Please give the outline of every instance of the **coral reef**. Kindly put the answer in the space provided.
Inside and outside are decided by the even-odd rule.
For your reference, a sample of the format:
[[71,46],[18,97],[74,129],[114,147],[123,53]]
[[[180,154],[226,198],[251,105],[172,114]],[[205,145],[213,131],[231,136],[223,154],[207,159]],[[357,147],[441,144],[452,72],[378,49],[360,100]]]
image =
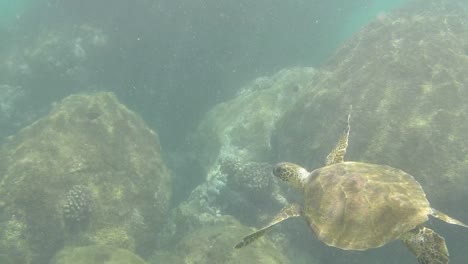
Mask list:
[[224,263],[228,264],[241,263],[253,263],[272,264],[279,263],[286,264],[291,262],[282,254],[282,249],[277,247],[270,241],[266,239],[261,239],[258,244],[243,250],[236,250],[232,247],[242,238],[243,234],[248,234],[251,230],[247,228],[231,217],[220,217],[218,222],[206,227],[194,230],[186,234],[177,244],[172,251],[161,253],[157,252],[150,261],[152,263],[164,263],[161,261],[170,259],[172,263],[188,263],[197,264]]
[[172,247],[183,237],[187,234],[201,228],[218,224],[223,221],[224,215],[222,215],[219,206],[215,203],[221,189],[226,185],[221,181],[211,181],[200,185],[193,190],[187,200],[178,205],[177,207],[171,210],[171,213],[162,232],[158,235],[160,245],[164,248]]
[[86,187],[82,185],[75,185],[67,192],[66,197],[66,203],[62,207],[64,221],[67,226],[72,229],[78,229],[86,227],[89,221],[90,215],[92,211],[92,199],[91,195]]
[[[20,255],[26,256],[22,263],[47,263],[52,255],[64,245],[110,244],[136,251],[140,254],[150,254],[149,250],[155,247],[156,239],[153,233],[161,229],[166,217],[171,190],[171,176],[162,159],[160,146],[157,134],[146,126],[142,119],[119,102],[112,93],[97,93],[86,95],[73,95],[56,104],[49,114],[8,139],[1,149],[0,161],[1,166],[0,196],[3,204],[0,224],[13,219],[26,230],[19,239],[6,240],[6,234],[13,232],[13,226],[1,234],[0,241],[5,242],[4,248],[17,248]],[[67,228],[69,224],[87,227],[79,228],[79,232],[72,232]]]
[[[222,188],[217,202],[221,207],[223,212],[235,216],[244,223],[253,224],[260,222],[264,215],[271,211],[277,210],[285,205],[280,195],[276,178],[272,174],[272,165],[265,162],[247,162],[235,157],[226,157],[221,160],[220,169],[221,173],[226,174],[226,187]],[[257,206],[260,204],[264,206]]]
[[300,92],[313,79],[315,71],[313,68],[291,68],[282,70],[271,76],[258,78],[241,89],[236,97],[226,102],[218,104],[206,114],[192,138],[195,143],[194,148],[197,154],[197,158],[204,169],[208,171],[216,167],[220,159],[226,156],[237,157],[243,160],[270,161],[271,153],[271,135],[277,121],[299,98]]
[[[29,245],[29,241],[27,239],[28,232],[26,224],[14,215],[4,221],[0,222],[0,238],[2,238],[0,241],[0,255],[6,260],[10,261],[12,263],[31,263],[33,257],[30,251],[27,250]],[[0,256],[0,260],[2,259]]]
[[[279,204],[274,201],[281,201],[283,198],[273,181],[268,163],[271,162],[271,134],[282,114],[290,108],[298,98],[299,91],[305,87],[313,79],[315,71],[313,68],[292,68],[283,70],[269,77],[260,77],[238,91],[237,97],[216,106],[211,110],[207,114],[192,137],[193,147],[193,153],[197,153],[196,158],[201,166],[205,171],[206,181],[193,192],[191,197],[196,200],[201,197],[204,212],[213,212],[218,211],[222,214],[228,213],[243,220],[249,219],[248,215],[256,215],[267,214],[272,208],[277,209]],[[273,202],[269,202],[270,206],[260,208],[255,205],[257,201],[268,199],[273,197]],[[249,210],[238,210],[241,208],[249,208]]]
[[[311,68],[293,68],[283,70],[272,76],[259,78],[240,90],[237,96],[231,100],[218,105],[207,114],[192,137],[193,150],[200,165],[205,171],[206,180],[192,191],[189,197],[172,211],[163,231],[159,235],[159,239],[163,248],[171,248],[182,240],[189,234],[202,230],[207,231],[210,227],[223,226],[230,214],[246,224],[256,225],[268,218],[274,212],[281,208],[285,201],[271,173],[271,146],[270,137],[276,123],[285,111],[290,108],[297,99],[300,90],[304,88],[313,78],[315,70]],[[270,250],[263,254],[264,258],[273,257]],[[205,257],[195,260],[200,263]],[[228,261],[229,256],[225,256],[224,261]],[[164,254],[160,254],[159,258],[163,258]]]
[[102,246],[111,246],[115,247],[128,249],[133,250],[135,249],[135,238],[129,234],[129,233],[126,229],[119,227],[104,227],[100,229],[90,237],[91,243]]
[[145,264],[146,262],[138,256],[127,250],[122,249],[108,246],[85,246],[87,247],[66,248],[60,251],[54,258],[50,264],[118,264]]
[[248,162],[242,162],[239,158],[235,157],[231,157],[229,158],[225,157],[221,162],[221,169],[222,173],[229,175],[227,178],[227,184],[235,189],[244,190],[255,193],[262,192],[266,189],[268,193],[273,187],[276,182],[274,176],[273,178],[271,173],[273,166],[270,164],[263,162],[264,163]]

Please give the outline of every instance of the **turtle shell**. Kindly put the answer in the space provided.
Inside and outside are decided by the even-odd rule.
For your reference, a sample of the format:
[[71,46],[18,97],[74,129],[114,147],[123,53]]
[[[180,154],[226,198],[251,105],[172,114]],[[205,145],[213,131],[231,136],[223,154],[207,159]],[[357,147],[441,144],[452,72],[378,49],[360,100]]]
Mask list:
[[432,210],[421,186],[412,176],[400,170],[388,166],[356,162],[342,162],[313,170],[304,185],[304,215],[310,227],[317,235],[319,239],[328,245],[349,250],[362,250],[378,247],[398,238],[404,233],[427,221],[428,217]]

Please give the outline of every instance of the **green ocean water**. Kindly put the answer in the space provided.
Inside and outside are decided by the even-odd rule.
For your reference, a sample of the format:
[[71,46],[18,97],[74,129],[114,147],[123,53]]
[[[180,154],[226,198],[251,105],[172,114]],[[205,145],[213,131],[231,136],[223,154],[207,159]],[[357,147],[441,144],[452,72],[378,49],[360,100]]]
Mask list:
[[14,0],[16,1],[1,0],[0,3],[0,26],[2,27],[6,27],[12,24],[21,12],[27,3],[27,0]]
[[[392,10],[402,4],[404,0],[392,1],[375,0],[312,2],[305,0],[298,0],[290,3],[277,0],[271,1],[261,0],[254,3],[246,0],[240,1],[237,5],[227,2],[212,3],[208,1],[199,1],[189,4],[167,1],[150,1],[133,6],[124,0],[108,6],[106,2],[94,3],[88,0],[80,4],[70,1],[2,1],[0,5],[0,27],[6,29],[16,26],[21,29],[9,33],[18,37],[33,36],[52,26],[64,26],[68,23],[99,23],[121,47],[120,49],[132,50],[132,57],[114,56],[112,64],[121,66],[114,69],[118,72],[100,78],[108,85],[121,86],[126,85],[136,87],[125,92],[127,100],[143,112],[155,105],[163,107],[160,111],[170,111],[176,119],[189,119],[184,123],[167,121],[148,113],[155,122],[170,122],[168,131],[160,131],[161,135],[167,134],[167,144],[177,147],[183,134],[190,129],[198,118],[214,104],[233,95],[237,89],[248,81],[288,66],[318,66],[329,58],[341,44],[378,15]],[[162,95],[156,98],[148,96],[147,83],[155,81],[156,76],[162,88]],[[143,38],[153,46],[153,51],[149,47],[133,49],[133,39]],[[161,63],[144,67],[134,67],[142,58]],[[205,91],[209,96],[191,93],[188,83]],[[120,78],[133,71],[142,77],[131,81]],[[151,9],[139,9],[141,5],[152,5]],[[191,99],[198,103],[186,104],[185,99]],[[224,86],[223,91],[218,90],[218,86]],[[129,13],[121,13],[126,8]]]
[[[385,0],[367,0],[363,1],[355,1],[360,4],[353,8],[352,12],[346,14],[347,18],[343,24],[335,34],[336,35],[334,43],[328,43],[333,47],[337,46],[352,35],[354,33],[365,25],[379,14],[391,11],[407,1],[408,0],[397,0],[393,1]],[[14,0],[16,1],[0,0],[0,27],[6,27],[12,24],[28,4],[28,0]],[[340,8],[339,6],[335,6],[336,8]]]
[[392,11],[408,1],[406,0],[396,0],[392,1],[386,0],[372,0],[370,1],[366,1],[366,4],[357,7],[353,11],[348,17],[341,30],[340,39],[344,41],[351,36],[358,30],[367,24],[381,14]]
[[[10,217],[4,199],[0,197],[0,240],[0,262],[10,264],[40,255],[41,259],[26,264],[66,264],[49,260],[66,242],[68,246],[108,243],[136,252],[150,264],[165,263],[183,264],[178,258],[190,250],[199,250],[213,257],[213,263],[231,253],[232,244],[225,242],[233,236],[249,232],[250,228],[258,228],[273,215],[274,202],[259,199],[250,203],[243,193],[230,190],[222,192],[227,184],[243,186],[214,176],[225,166],[229,169],[245,166],[253,170],[252,175],[276,161],[275,153],[255,153],[262,161],[244,161],[248,165],[223,160],[217,156],[218,152],[237,153],[238,149],[216,149],[226,142],[249,148],[251,137],[262,140],[263,124],[271,129],[277,124],[260,121],[250,131],[248,114],[244,123],[234,118],[246,109],[233,107],[225,116],[237,122],[237,127],[228,129],[225,135],[218,135],[208,128],[205,136],[213,142],[200,140],[195,133],[210,111],[229,106],[231,100],[280,82],[288,71],[298,78],[298,83],[287,83],[284,90],[297,92],[311,83],[311,79],[297,77],[314,72],[329,61],[340,47],[373,21],[407,4],[410,0],[237,0],[147,0],[143,1],[121,0],[20,0],[14,1],[0,0],[0,33],[7,37],[0,40],[0,149],[9,147],[11,136],[20,132],[22,128],[45,116],[65,98],[74,94],[108,91],[113,93],[120,102],[141,117],[145,125],[156,132],[159,138],[163,160],[172,176],[172,198],[163,206],[172,211],[166,216],[173,221],[154,237],[163,241],[154,242],[149,239],[136,243],[132,236],[151,233],[149,229],[139,230],[133,226],[128,234],[117,228],[103,229],[98,239],[80,233],[80,227],[53,241],[38,241],[48,236],[33,226],[28,232],[23,222],[38,223],[45,219],[47,230],[60,230],[47,224],[47,216],[39,210],[32,215]],[[281,225],[267,238],[281,246],[281,241],[298,239],[290,243],[295,248],[281,248],[291,260],[291,264],[340,264],[347,260],[371,259],[379,261],[367,264],[396,263],[392,255],[405,259],[404,264],[417,262],[398,242],[369,252],[347,252],[328,247],[317,241],[301,220],[291,220],[292,224]],[[430,117],[441,123],[429,132],[420,128],[427,124],[429,118],[423,115],[409,131],[424,135],[449,133],[447,144],[458,135],[446,116],[454,118],[450,111],[442,110]],[[181,212],[191,214],[207,204],[220,205],[194,218],[210,222],[210,216],[235,215],[237,220],[228,219],[228,225],[214,228],[210,224],[192,234],[198,226],[176,214]],[[452,264],[462,264],[466,241],[456,240],[459,229],[430,220],[429,224],[445,234],[455,260]],[[108,248],[83,248],[76,254],[83,258],[82,263],[87,263],[86,255],[97,262],[111,258],[113,250]],[[113,189],[111,175],[102,172],[104,189],[113,195],[136,193],[143,187],[134,182],[126,183],[126,190]],[[128,215],[124,222],[127,228],[132,223],[142,224],[147,216],[132,208],[123,211],[109,210],[120,217]],[[331,111],[317,114],[317,121],[327,120],[326,132],[338,134],[342,131],[342,119],[332,124]],[[93,127],[99,119],[99,107],[95,106],[86,113],[83,124],[98,135],[103,132]],[[3,181],[11,163],[17,162],[9,157],[0,160],[0,190],[16,180]],[[72,177],[88,169],[76,165],[81,157],[72,157],[63,178]],[[57,188],[64,188],[59,198],[81,194],[80,190],[54,183]],[[359,149],[367,143],[364,135],[352,134],[352,147]],[[279,91],[265,98],[287,102],[295,101]],[[275,116],[259,97],[256,110],[263,111],[266,116]],[[461,153],[451,175],[464,174]],[[20,251],[29,246],[25,241],[29,231],[36,236],[31,247],[32,252]],[[213,252],[206,253],[204,243],[219,240]],[[126,251],[118,251],[120,255],[138,262],[144,261]],[[260,244],[247,253],[264,260],[257,250],[266,244]],[[293,193],[278,182],[272,181],[285,193],[296,199]],[[123,168],[117,175],[133,175],[132,169]],[[207,173],[206,160],[218,164]],[[232,206],[232,199],[246,204],[245,208]],[[119,157],[125,156],[125,151],[102,154]],[[409,66],[398,73],[405,77],[413,69]],[[230,125],[218,120],[213,130]],[[226,141],[232,131],[237,131],[241,136]],[[326,93],[318,93],[318,97],[323,96],[324,104],[331,102]],[[321,257],[316,259],[309,251],[313,245],[320,249],[313,251]],[[269,138],[259,148],[278,143]],[[61,152],[43,145],[43,150],[56,154]],[[363,101],[381,94],[362,94]],[[387,125],[397,130],[400,123],[389,121]],[[144,198],[152,201],[159,197],[156,192]],[[320,142],[314,142],[313,149],[325,149]],[[467,206],[454,204],[450,213]],[[135,138],[121,143],[130,153],[132,146],[125,146]],[[425,149],[426,145],[414,143],[415,150]],[[461,48],[460,54],[468,54],[468,44]],[[25,191],[25,200],[35,196],[32,192]],[[396,47],[405,41],[391,39]],[[128,204],[142,205],[143,201],[133,200]],[[382,108],[389,107],[385,98],[381,100]],[[363,130],[363,123],[358,121],[355,128]],[[456,25],[446,32],[459,32]],[[245,176],[236,171],[235,176],[245,180]],[[235,224],[238,219],[243,224],[242,229]],[[359,109],[352,118],[360,119]],[[442,100],[446,94],[442,94],[433,101]],[[427,85],[422,88],[430,92],[432,87]],[[460,90],[468,85],[457,83]],[[431,181],[423,183],[434,189]],[[250,215],[256,208],[260,215]],[[453,197],[453,201],[459,202],[461,197]],[[126,122],[117,123],[125,128]],[[35,167],[39,174],[45,172]],[[98,200],[98,206],[106,203]],[[431,196],[440,198],[436,192]],[[155,203],[146,208],[157,207]],[[177,225],[185,227],[179,231]],[[445,62],[441,53],[440,61]],[[306,157],[311,153],[302,153]]]

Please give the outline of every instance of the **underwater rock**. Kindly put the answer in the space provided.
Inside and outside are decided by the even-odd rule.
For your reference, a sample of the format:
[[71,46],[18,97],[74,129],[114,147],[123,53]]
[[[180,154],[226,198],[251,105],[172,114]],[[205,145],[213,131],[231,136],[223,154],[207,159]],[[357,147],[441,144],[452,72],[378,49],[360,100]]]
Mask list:
[[[96,83],[102,83],[102,64],[106,61],[102,58],[108,55],[105,51],[108,46],[108,36],[99,28],[89,24],[73,25],[65,24],[44,28],[36,32],[22,33],[17,32],[18,36],[14,38],[14,45],[3,47],[0,51],[0,95],[0,123],[2,127],[0,135],[10,135],[47,113],[49,105],[73,93],[88,91],[96,91]],[[5,87],[15,91],[5,94]]]
[[[285,111],[291,107],[298,98],[299,93],[313,78],[315,72],[314,68],[290,68],[281,71],[271,76],[258,78],[239,91],[236,97],[231,100],[219,104],[207,113],[192,138],[193,150],[200,165],[205,170],[206,182],[199,186],[192,194],[190,203],[194,204],[193,199],[204,199],[197,202],[197,206],[203,204],[201,212],[213,212],[218,211],[222,214],[228,213],[247,221],[251,215],[259,216],[268,212],[272,208],[277,209],[282,198],[277,189],[268,167],[271,160],[271,144],[270,139],[276,123]],[[262,194],[266,194],[265,199],[274,197],[273,202],[269,202],[270,206],[259,208],[254,204],[262,198]],[[237,168],[232,166],[229,170],[229,162],[237,164]],[[241,209],[250,208],[249,210],[238,210]]]
[[138,256],[131,252],[127,250],[114,247],[104,246],[87,246],[83,247],[76,247],[66,248],[60,251],[54,258],[50,264],[145,264],[146,262]]
[[[468,11],[455,1],[434,0],[430,1],[417,1],[406,8],[379,17],[351,39],[319,70],[308,89],[302,90],[300,99],[278,123],[273,142],[278,160],[294,161],[310,168],[316,168],[322,165],[327,154],[333,147],[345,125],[348,108],[352,105],[350,143],[347,159],[386,164],[402,169],[410,173],[421,183],[433,204],[438,208],[449,208],[452,201],[461,204],[468,199],[466,190],[468,169],[468,122],[466,118],[468,107]],[[458,209],[459,214],[453,216],[462,219],[468,219],[468,210]]]
[[[0,83],[0,139],[4,138],[15,133],[23,127],[27,125],[36,120],[42,111],[37,109],[33,110],[24,108],[27,98],[26,93],[23,86],[18,85],[14,85],[6,83]],[[7,81],[4,78],[3,81]]]
[[28,237],[27,239],[28,232],[27,225],[22,221],[15,216],[11,216],[10,219],[4,219],[6,216],[6,214],[2,214],[2,220],[4,220],[0,222],[0,260],[2,260],[0,263],[31,263],[33,257],[32,253],[28,248]]
[[[160,248],[172,248],[182,239],[187,235],[201,229],[224,225],[235,220],[228,212],[249,224],[258,224],[256,221],[261,219],[263,224],[271,215],[270,212],[281,208],[273,197],[276,193],[276,189],[273,194],[266,195],[265,199],[272,198],[267,204],[260,206],[255,206],[255,200],[250,201],[248,196],[239,198],[233,195],[228,195],[224,181],[212,180],[198,186],[191,193],[188,199],[177,206],[176,208],[172,209],[167,221],[162,231],[158,234],[159,244]],[[244,195],[244,193],[239,193],[238,196]]]
[[81,71],[87,73],[86,67],[98,50],[99,51],[107,45],[108,41],[106,34],[99,28],[86,24],[82,24],[76,26],[70,27],[66,25],[62,28],[58,27],[54,29],[43,30],[28,42],[24,43],[24,47],[20,47],[9,54],[3,66],[4,68],[11,77],[34,77],[35,74],[42,73],[53,73],[62,77],[55,80],[70,81],[84,81]]
[[225,174],[226,180],[225,188],[222,188],[217,199],[217,204],[221,205],[222,211],[226,214],[233,215],[243,223],[255,225],[258,221],[253,221],[255,216],[262,218],[264,214],[274,210],[278,210],[286,204],[279,197],[281,196],[277,179],[273,176],[272,172],[273,166],[265,162],[243,161],[235,157],[226,157],[221,160],[220,169],[221,173]]
[[[468,221],[467,193],[468,177],[468,120],[465,115],[468,111],[468,10],[454,1],[416,1],[405,8],[380,16],[352,38],[319,70],[308,88],[301,91],[300,99],[281,119],[273,136],[273,149],[277,160],[293,161],[311,169],[323,166],[326,156],[333,148],[346,125],[346,117],[352,104],[350,141],[346,159],[390,165],[412,174],[422,185],[432,205],[463,221]],[[467,250],[453,248],[450,253],[453,263],[466,261],[466,255],[456,256]],[[375,263],[390,252],[383,248],[383,253],[369,261],[360,261],[360,263]],[[446,237],[447,241],[465,241],[468,234],[459,231],[461,237]],[[448,227],[452,230],[460,230],[455,227]]]
[[158,236],[160,245],[164,248],[169,248],[175,245],[175,243],[187,234],[201,228],[212,226],[224,221],[223,219],[227,216],[221,214],[221,211],[216,203],[216,199],[219,194],[219,189],[223,188],[224,182],[212,181],[200,185],[193,190],[188,198],[171,211],[162,231]]
[[231,100],[218,105],[207,114],[192,138],[193,150],[200,165],[206,172],[205,182],[196,187],[187,199],[171,211],[171,215],[163,231],[158,237],[164,247],[171,247],[190,233],[221,224],[232,215],[247,224],[257,224],[282,207],[285,201],[271,172],[271,148],[270,137],[276,122],[285,110],[289,108],[297,98],[298,92],[310,82],[314,75],[315,70],[311,68],[294,68],[283,70],[272,76],[257,79],[239,91],[238,95]]
[[5,133],[10,131],[4,131],[8,127],[10,123],[14,123],[14,117],[17,117],[17,114],[14,114],[18,111],[17,106],[19,100],[24,96],[24,92],[21,87],[9,85],[10,84],[0,83],[0,124],[2,128],[0,131],[0,136]]
[[283,70],[271,76],[258,78],[240,90],[235,98],[219,104],[209,111],[201,122],[195,134],[192,138],[199,162],[207,172],[218,165],[218,160],[226,157],[237,157],[243,160],[270,161],[271,153],[271,147],[270,138],[276,123],[289,108],[299,99],[300,92],[313,79],[315,71],[313,68],[292,68]]
[[[251,229],[247,228],[231,217],[226,216],[216,224],[191,231],[184,236],[171,251],[163,253],[156,253],[154,257],[149,262],[154,264],[159,263],[171,263],[214,264],[220,263],[233,264],[250,263],[273,264],[286,264],[290,263],[289,259],[282,254],[282,249],[277,247],[274,243],[267,239],[261,239],[258,244],[241,250],[237,250],[232,247],[242,238],[242,235],[251,232]],[[171,259],[172,262],[167,262],[161,261]],[[168,256],[177,256],[171,258]]]
[[[88,245],[93,244],[123,247],[144,255],[155,246],[156,238],[153,232],[157,232],[165,221],[171,190],[170,173],[161,157],[161,151],[157,134],[146,126],[139,116],[122,105],[112,93],[97,93],[86,95],[72,95],[55,105],[50,114],[22,130],[16,135],[9,138],[1,150],[0,164],[5,164],[1,168],[0,196],[3,204],[1,224],[13,222],[18,224],[6,225],[8,230],[0,233],[0,248],[15,248],[18,253],[29,257],[23,263],[46,263],[55,252],[64,245]],[[20,233],[8,240],[5,233]],[[80,228],[67,228],[69,224],[79,224]]]

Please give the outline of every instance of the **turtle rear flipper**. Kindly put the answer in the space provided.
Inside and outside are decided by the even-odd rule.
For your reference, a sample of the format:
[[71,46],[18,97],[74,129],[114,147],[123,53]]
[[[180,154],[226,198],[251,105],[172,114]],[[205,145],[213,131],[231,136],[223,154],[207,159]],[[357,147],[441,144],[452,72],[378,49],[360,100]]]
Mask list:
[[297,217],[302,215],[300,207],[298,204],[293,203],[283,208],[273,219],[269,224],[255,232],[245,237],[244,237],[242,241],[235,245],[235,248],[241,248],[250,244],[256,240],[261,237],[275,225],[280,223],[285,220],[293,217]]
[[433,208],[431,208],[432,210],[432,215],[437,218],[441,220],[446,222],[446,223],[458,225],[463,227],[468,228],[468,225],[465,224],[460,221],[449,216]]
[[404,234],[401,239],[403,242],[417,258],[419,264],[448,264],[449,262],[448,256],[449,256],[447,248],[445,243],[445,239],[432,230],[428,228],[420,226]]

